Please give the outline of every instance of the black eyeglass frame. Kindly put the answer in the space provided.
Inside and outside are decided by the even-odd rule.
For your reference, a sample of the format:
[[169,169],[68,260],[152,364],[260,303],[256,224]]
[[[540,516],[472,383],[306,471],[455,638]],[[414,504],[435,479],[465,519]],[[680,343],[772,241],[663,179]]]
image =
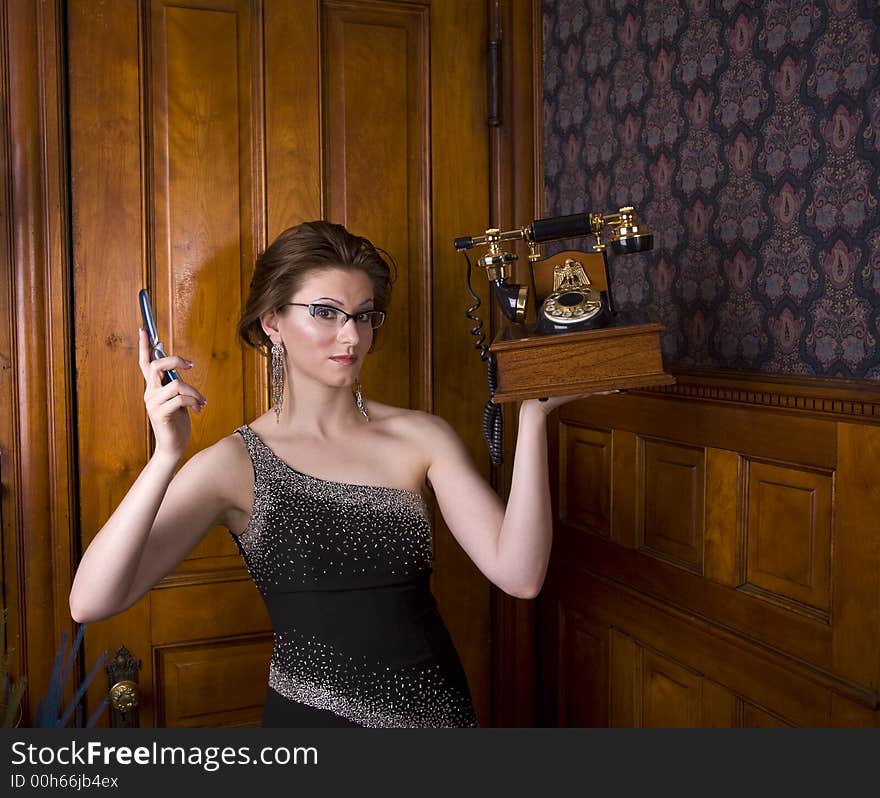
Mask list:
[[290,305],[299,306],[308,308],[310,315],[315,318],[316,309],[321,308],[325,308],[345,316],[345,320],[342,325],[338,325],[341,329],[350,319],[354,319],[357,325],[357,316],[364,314],[379,314],[380,321],[378,325],[374,326],[371,325],[371,329],[375,330],[382,326],[386,318],[386,312],[374,309],[362,311],[352,314],[348,313],[340,308],[319,303],[304,303],[288,302],[279,306],[279,309]]

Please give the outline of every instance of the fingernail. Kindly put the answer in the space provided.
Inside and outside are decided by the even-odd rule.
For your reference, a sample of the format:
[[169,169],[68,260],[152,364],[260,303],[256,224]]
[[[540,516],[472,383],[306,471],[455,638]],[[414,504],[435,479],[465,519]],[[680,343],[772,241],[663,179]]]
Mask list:
[[193,362],[189,360],[185,360],[185,361],[189,367],[193,367],[194,365],[194,363]]
[[208,403],[206,399],[201,399],[200,402],[200,404],[204,406],[205,405]]

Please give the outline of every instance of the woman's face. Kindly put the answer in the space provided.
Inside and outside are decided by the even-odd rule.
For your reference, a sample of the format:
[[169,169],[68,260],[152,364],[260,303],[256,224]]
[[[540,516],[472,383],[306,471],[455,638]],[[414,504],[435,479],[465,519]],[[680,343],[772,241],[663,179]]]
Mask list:
[[[334,313],[318,308],[313,316],[305,305],[314,304],[339,309],[351,314],[372,310],[374,306],[373,285],[367,274],[358,269],[324,268],[308,272],[303,282],[289,301],[299,304],[286,306],[278,317],[278,328],[287,351],[287,364],[294,374],[303,373],[322,383],[339,386],[350,385],[358,374],[373,340],[373,330],[370,324],[341,316],[335,322],[327,318]],[[353,356],[352,362],[332,358],[347,355]]]

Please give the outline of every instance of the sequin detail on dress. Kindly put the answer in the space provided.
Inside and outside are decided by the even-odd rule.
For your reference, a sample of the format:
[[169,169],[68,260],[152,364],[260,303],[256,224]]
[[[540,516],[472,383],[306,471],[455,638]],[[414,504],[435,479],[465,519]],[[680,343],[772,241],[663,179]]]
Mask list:
[[254,467],[254,502],[251,520],[239,537],[233,535],[251,575],[266,603],[276,633],[269,673],[269,686],[286,699],[272,725],[299,725],[296,708],[305,705],[371,727],[476,726],[476,718],[463,669],[429,588],[433,554],[432,515],[422,495],[405,489],[334,482],[299,472],[280,459],[246,424],[236,430],[244,440]]
[[[255,470],[255,499],[251,521],[238,539],[255,582],[260,589],[274,591],[299,588],[353,587],[405,581],[430,568],[433,557],[433,543],[430,514],[423,496],[403,489],[332,482],[299,472],[280,459],[247,425],[235,430],[244,436]],[[291,548],[290,557],[282,559],[277,556],[279,545]]]
[[381,728],[476,727],[476,721],[468,693],[448,681],[441,666],[436,661],[393,669],[367,657],[347,657],[314,637],[307,639],[288,634],[277,635],[269,676],[269,685],[283,696],[306,705],[330,711],[364,727]]

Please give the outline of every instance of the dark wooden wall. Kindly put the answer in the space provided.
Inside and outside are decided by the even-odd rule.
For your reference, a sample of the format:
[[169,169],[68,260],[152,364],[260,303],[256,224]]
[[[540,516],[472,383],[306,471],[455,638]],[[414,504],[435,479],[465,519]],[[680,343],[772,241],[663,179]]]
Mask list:
[[560,409],[553,458],[556,533],[550,575],[539,603],[540,723],[567,726],[876,726],[880,667],[880,386],[702,372],[678,374],[677,386],[613,397],[595,397]]
[[[400,267],[388,332],[362,377],[367,397],[439,413],[457,429],[484,475],[492,477],[478,422],[486,394],[484,370],[470,343],[462,267],[451,241],[489,222],[489,177],[485,58],[489,4],[482,0],[322,0],[115,0],[109,4],[78,0],[11,0],[0,4],[0,172],[0,468],[2,478],[3,596],[9,610],[13,676],[28,676],[25,726],[44,691],[63,632],[75,632],[67,600],[78,555],[125,493],[150,454],[150,437],[136,360],[137,288],[149,286],[169,349],[187,353],[202,368],[201,383],[215,410],[194,422],[193,450],[207,445],[268,406],[266,363],[238,347],[232,334],[257,252],[287,226],[320,216],[347,224],[392,252]],[[271,644],[268,617],[227,535],[214,529],[179,568],[126,613],[88,627],[84,664],[125,644],[141,662],[142,725],[213,725],[255,723],[259,717],[259,691],[251,690],[239,701],[207,684],[234,684],[246,670],[257,684]],[[434,589],[468,674],[482,723],[491,724],[491,588],[438,518]],[[90,699],[106,694],[106,676],[99,672]],[[200,675],[188,683],[177,677],[186,670]],[[475,289],[488,297],[485,279]]]

